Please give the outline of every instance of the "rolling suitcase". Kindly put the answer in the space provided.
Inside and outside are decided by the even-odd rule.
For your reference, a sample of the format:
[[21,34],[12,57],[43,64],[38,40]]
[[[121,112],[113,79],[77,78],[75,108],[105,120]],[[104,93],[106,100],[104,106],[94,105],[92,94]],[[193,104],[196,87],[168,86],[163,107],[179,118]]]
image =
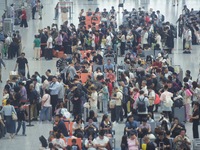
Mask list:
[[52,119],[52,107],[51,105],[48,116],[48,120],[51,121]]
[[179,119],[179,122],[183,122],[186,121],[185,118],[185,108],[183,105],[182,107],[178,108],[180,107],[175,107],[173,112],[173,116]]

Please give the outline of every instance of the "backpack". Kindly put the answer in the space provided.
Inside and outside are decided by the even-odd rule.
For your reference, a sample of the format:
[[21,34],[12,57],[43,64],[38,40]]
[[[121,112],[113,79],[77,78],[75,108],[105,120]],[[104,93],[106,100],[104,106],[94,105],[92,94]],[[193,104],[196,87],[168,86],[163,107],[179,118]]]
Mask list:
[[161,21],[164,22],[165,18],[163,14],[161,17]]
[[40,136],[39,139],[42,145],[42,147],[47,148],[48,144],[46,138],[44,136]]
[[179,98],[175,100],[174,99],[173,107],[179,107],[179,108],[183,106],[183,99],[181,97]]
[[139,97],[138,99],[139,99],[137,106],[138,106],[138,112],[146,112],[146,107],[144,99],[145,101],[145,96],[142,101]]

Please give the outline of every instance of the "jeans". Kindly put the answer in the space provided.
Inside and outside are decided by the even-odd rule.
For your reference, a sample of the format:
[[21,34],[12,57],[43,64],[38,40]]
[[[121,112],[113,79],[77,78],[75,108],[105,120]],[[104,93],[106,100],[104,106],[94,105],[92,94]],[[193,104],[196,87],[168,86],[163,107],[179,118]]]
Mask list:
[[26,122],[24,121],[18,121],[18,125],[16,133],[18,133],[22,125],[22,133],[24,136],[26,129]]
[[108,100],[104,99],[102,99],[103,105],[103,113],[106,114],[108,113]]
[[122,120],[123,122],[123,117],[122,106],[116,106],[115,108],[116,122],[119,122],[119,117],[121,122]]
[[49,117],[48,119],[48,115],[50,112],[50,107],[43,107],[41,110],[40,117],[40,121],[44,121],[50,119]]

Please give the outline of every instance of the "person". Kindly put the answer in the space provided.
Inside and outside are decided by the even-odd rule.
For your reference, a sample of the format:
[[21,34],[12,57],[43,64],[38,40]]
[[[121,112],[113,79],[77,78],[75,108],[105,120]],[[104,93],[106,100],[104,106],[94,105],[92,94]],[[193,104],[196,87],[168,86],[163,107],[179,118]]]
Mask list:
[[18,73],[22,74],[24,77],[26,73],[25,69],[25,65],[27,67],[27,71],[29,72],[29,68],[28,61],[25,57],[25,54],[26,53],[22,52],[20,57],[17,58],[16,64],[14,70],[15,72],[17,67],[18,67]]
[[178,134],[179,136],[179,134],[182,128],[183,129],[186,127],[184,125],[180,123],[178,118],[174,118],[173,124],[171,126],[171,131],[170,129],[171,135],[171,137],[175,138]]
[[25,134],[26,128],[26,118],[24,117],[28,116],[28,114],[26,110],[25,110],[23,105],[21,103],[19,106],[19,110],[17,111],[18,125],[16,132],[16,136],[17,135],[22,125],[22,135],[25,136],[26,136],[26,132]]
[[102,130],[99,131],[99,136],[95,139],[93,140],[95,144],[95,146],[97,149],[106,150],[107,148],[106,147],[108,146],[109,142],[109,138],[104,135],[106,133]]
[[176,149],[179,150],[179,149],[182,150],[180,149],[190,150],[190,146],[191,144],[190,140],[186,135],[186,130],[185,129],[181,129],[180,134],[175,137],[173,141],[175,144]]
[[138,114],[138,116],[140,116],[139,120],[142,121],[142,119],[147,117],[148,111],[149,102],[148,98],[144,96],[144,91],[142,90],[139,91],[140,95],[137,100],[136,99],[134,106],[136,110],[137,108]]
[[47,45],[46,43],[47,46],[45,52],[46,50],[45,55],[45,59],[47,60],[51,60],[52,58],[52,54],[53,42],[52,33],[50,33],[47,41]]
[[102,82],[103,88],[98,92],[101,93],[102,93],[101,98],[101,99],[103,103],[103,113],[106,114],[108,113],[108,107],[109,93],[108,89],[107,84],[106,82]]
[[115,87],[114,90],[115,94],[116,93],[112,98],[113,99],[116,101],[115,104],[115,113],[116,117],[115,118],[115,122],[113,123],[118,123],[120,118],[120,121],[123,121],[123,118],[122,105],[123,94],[122,93],[118,88],[119,87]]
[[191,49],[192,43],[192,33],[188,26],[186,26],[184,31],[183,34],[183,46],[184,52],[182,52],[188,54],[189,53],[190,55],[191,51],[192,47]]
[[[122,7],[123,12],[124,10],[124,6],[125,0],[119,0],[118,10],[118,14],[120,11],[120,7]],[[111,11],[114,11],[114,7],[113,7]]]
[[67,145],[66,145],[65,141],[61,138],[61,135],[58,131],[56,134],[56,138],[52,140],[52,145],[53,143],[54,148],[60,150],[61,149],[65,149]]
[[59,2],[58,2],[55,7],[54,9],[55,11],[55,15],[54,20],[57,20],[59,15]]
[[173,0],[173,6],[175,6],[176,1],[177,3],[177,7],[179,3],[179,0]]
[[139,150],[139,141],[138,140],[135,132],[131,132],[130,134],[130,138],[127,140],[128,146],[128,150]]
[[198,102],[194,102],[193,107],[193,113],[191,117],[190,116],[190,121],[192,121],[193,125],[192,129],[193,131],[193,138],[199,138],[199,132],[198,128],[199,122],[199,103]]
[[157,145],[157,149],[158,148],[165,150],[170,150],[171,149],[170,144],[169,138],[168,140],[166,137],[165,137],[163,132],[159,133],[159,136],[156,138],[155,143]]
[[56,126],[58,130],[58,132],[62,133],[65,137],[68,137],[68,131],[63,121],[61,120],[62,116],[63,115],[57,114],[59,115],[55,115],[55,122],[57,122],[57,125]]
[[5,125],[7,133],[11,134],[9,136],[9,138],[14,138],[15,132],[15,120],[12,119],[12,114],[14,113],[16,116],[17,114],[15,110],[14,105],[13,107],[10,103],[10,100],[8,99],[5,106],[3,106],[2,111],[1,109],[0,113],[3,113],[4,115]]
[[147,118],[143,118],[142,123],[138,128],[138,136],[142,138],[148,134],[152,133],[151,132],[151,127],[149,123],[147,123]]
[[136,121],[134,121],[134,118],[131,114],[130,116],[128,116],[127,120],[129,121],[126,122],[125,131],[126,131],[128,136],[129,136],[131,132],[136,132],[138,126]]
[[148,92],[149,104],[150,104],[148,108],[148,112],[152,114],[152,117],[154,117],[154,112],[153,111],[154,107],[154,103],[156,96],[155,91],[153,89],[152,85],[148,87],[148,90],[149,94]]
[[105,134],[108,136],[112,135],[111,134],[112,128],[112,124],[110,120],[108,115],[106,114],[104,114],[102,118],[102,120],[100,124],[100,130],[103,130],[104,131],[104,135]]
[[51,99],[52,111],[52,115],[56,114],[55,113],[55,108],[58,102],[58,96],[60,84],[57,82],[57,78],[58,77],[54,76],[53,75],[52,80],[49,86],[50,93]]
[[32,0],[31,4],[32,10],[32,18],[34,21],[35,17],[36,9],[37,7],[36,0]]
[[39,15],[39,19],[42,20],[42,13],[43,5],[40,0],[37,0],[37,7]]
[[93,141],[94,141],[94,138],[92,134],[90,134],[87,139],[86,139],[84,144],[87,149],[88,150],[96,150],[96,149],[95,145]]
[[39,60],[40,58],[40,49],[41,41],[38,35],[35,35],[35,38],[33,44],[34,42],[33,50],[34,48],[34,59]]
[[31,114],[31,119],[33,120],[37,120],[38,115],[37,114],[38,110],[37,109],[37,105],[39,102],[39,96],[37,92],[34,87],[34,84],[30,84],[29,86],[30,92],[28,96],[29,97],[31,113],[30,116]]
[[172,122],[172,107],[173,103],[171,98],[173,97],[173,93],[169,92],[168,91],[168,85],[165,85],[164,87],[164,91],[161,95],[160,98],[161,102],[162,110],[165,115],[166,116],[168,117],[170,122]]
[[72,139],[72,145],[69,147],[73,150],[80,150],[80,149],[77,143],[76,144],[76,139]]
[[0,81],[2,84],[2,64],[4,67],[6,71],[6,66],[1,56],[2,54],[0,52]]
[[85,127],[84,130],[84,134],[85,136],[83,137],[88,137],[91,133],[93,136],[94,137],[98,136],[97,135],[98,129],[96,125],[96,122],[92,122],[94,121],[91,119],[89,119],[88,123]]
[[90,96],[89,97],[90,106],[90,110],[92,110],[96,113],[94,114],[97,115],[97,110],[98,96],[97,92],[95,88],[96,87],[91,87],[91,92],[92,92]]
[[75,121],[72,128],[74,133],[74,136],[79,137],[83,138],[81,137],[83,137],[84,125],[84,124],[81,117],[76,118],[76,121]]
[[40,121],[44,121],[50,119],[51,121],[51,118],[48,118],[49,112],[50,114],[50,108],[51,106],[50,101],[51,103],[51,98],[49,90],[45,89],[45,93],[42,98],[41,103],[41,109],[42,107],[40,115]]
[[122,138],[121,143],[120,147],[121,145],[121,150],[128,150],[128,144],[127,139],[128,139],[127,135],[123,135]]
[[89,116],[86,120],[86,122],[88,122],[90,118],[91,120],[92,118],[93,122],[98,122],[96,116],[95,118],[95,114],[93,110],[90,110],[89,112]]
[[114,69],[114,65],[111,63],[111,59],[108,59],[106,64],[104,65],[104,69],[109,69],[107,70],[112,69],[113,70]]
[[22,7],[22,15],[20,16],[21,20],[20,27],[23,27],[23,25],[26,29],[28,27],[27,20],[27,16],[26,11],[24,7]]
[[153,142],[151,142],[149,137],[147,136],[146,135],[143,139],[143,140],[146,145],[146,150],[156,150],[156,148]]

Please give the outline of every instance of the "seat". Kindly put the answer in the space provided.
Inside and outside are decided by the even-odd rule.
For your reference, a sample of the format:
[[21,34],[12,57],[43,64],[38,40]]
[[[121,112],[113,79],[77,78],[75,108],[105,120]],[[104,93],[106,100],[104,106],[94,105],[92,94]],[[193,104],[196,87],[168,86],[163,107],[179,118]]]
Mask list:
[[72,139],[76,139],[76,144],[79,146],[80,150],[82,150],[82,145],[81,138],[69,138],[67,141],[67,145],[71,146],[72,144]]
[[73,134],[73,123],[75,122],[70,122],[69,127],[69,135],[72,136]]

